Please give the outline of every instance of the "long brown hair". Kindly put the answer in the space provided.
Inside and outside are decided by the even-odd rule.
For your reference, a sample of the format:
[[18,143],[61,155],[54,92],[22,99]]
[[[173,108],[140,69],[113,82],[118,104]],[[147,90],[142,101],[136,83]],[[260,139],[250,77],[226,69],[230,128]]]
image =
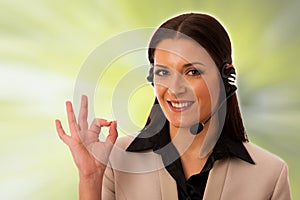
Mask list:
[[[171,38],[181,37],[184,35],[191,38],[200,44],[209,53],[219,70],[220,72],[224,63],[232,64],[232,52],[230,39],[224,27],[213,17],[206,14],[194,13],[190,13],[188,14],[183,14],[168,20],[161,25],[154,34],[150,41],[148,52],[148,58],[151,65],[147,79],[153,83],[153,74],[154,54],[157,44],[164,39]],[[222,134],[225,134],[235,140],[243,141],[247,141],[247,137],[243,123],[236,94],[235,93],[227,98],[227,103],[225,120],[224,125],[222,130]],[[177,33],[181,33],[179,37]],[[173,30],[171,31],[164,31],[166,30]]]

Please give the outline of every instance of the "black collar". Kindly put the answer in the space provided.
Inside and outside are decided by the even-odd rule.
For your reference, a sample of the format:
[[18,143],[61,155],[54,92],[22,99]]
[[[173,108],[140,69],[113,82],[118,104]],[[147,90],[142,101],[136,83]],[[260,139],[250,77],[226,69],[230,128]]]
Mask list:
[[[163,154],[174,155],[170,157],[176,156],[179,157],[178,153],[175,148],[172,144],[171,139],[169,133],[169,123],[165,123],[161,131],[151,137],[147,137],[143,131],[133,140],[126,150],[130,152],[139,152],[149,150],[153,150],[154,152],[164,156]],[[234,140],[230,138],[225,134],[221,133],[221,135],[216,144],[210,157],[213,161],[212,164],[215,160],[219,160],[224,158],[233,156],[252,164],[255,164],[247,150],[244,145],[242,141]],[[163,163],[167,164],[171,164],[171,162],[175,160],[170,160]]]

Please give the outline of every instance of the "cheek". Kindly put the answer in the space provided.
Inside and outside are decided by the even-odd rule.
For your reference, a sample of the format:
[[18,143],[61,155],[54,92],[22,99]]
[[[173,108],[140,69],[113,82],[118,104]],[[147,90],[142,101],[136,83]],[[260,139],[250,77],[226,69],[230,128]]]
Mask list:
[[200,104],[203,103],[208,103],[208,102],[210,99],[210,93],[208,88],[205,83],[201,83],[203,84],[198,84],[197,86],[192,89],[194,93],[194,94],[198,100]]
[[207,82],[203,80],[202,81],[191,85],[195,85],[194,86],[192,89],[194,94],[198,100],[200,104],[211,104],[213,101],[213,104],[218,101],[219,97],[220,88],[218,84],[215,83],[218,81],[214,80],[209,82],[208,80]]
[[166,90],[166,88],[158,84],[154,84],[154,90],[155,96],[159,99],[161,99]]

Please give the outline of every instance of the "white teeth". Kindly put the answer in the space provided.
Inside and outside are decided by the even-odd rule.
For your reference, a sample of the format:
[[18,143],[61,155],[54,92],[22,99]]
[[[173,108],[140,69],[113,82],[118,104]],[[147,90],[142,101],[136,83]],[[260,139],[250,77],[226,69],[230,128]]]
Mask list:
[[175,103],[171,102],[171,105],[176,108],[182,108],[187,107],[192,104],[189,102],[179,103]]

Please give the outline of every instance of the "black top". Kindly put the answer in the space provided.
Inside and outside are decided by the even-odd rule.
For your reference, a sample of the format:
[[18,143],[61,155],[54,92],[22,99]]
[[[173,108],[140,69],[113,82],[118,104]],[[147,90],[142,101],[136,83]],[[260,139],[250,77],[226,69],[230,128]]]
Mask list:
[[230,138],[224,134],[221,135],[213,149],[213,151],[209,157],[202,170],[197,174],[192,175],[187,181],[185,178],[179,154],[175,147],[172,143],[169,133],[169,127],[167,122],[162,130],[155,135],[150,137],[141,137],[137,136],[129,146],[126,151],[134,152],[138,152],[146,150],[152,150],[156,153],[161,155],[164,164],[166,169],[172,177],[176,180],[177,186],[178,195],[178,199],[181,200],[193,199],[198,200],[202,199],[205,190],[206,184],[208,178],[209,172],[212,168],[215,161],[218,160],[233,156],[243,160],[249,163],[254,164],[254,162],[250,156],[248,152],[241,141],[236,141]]

